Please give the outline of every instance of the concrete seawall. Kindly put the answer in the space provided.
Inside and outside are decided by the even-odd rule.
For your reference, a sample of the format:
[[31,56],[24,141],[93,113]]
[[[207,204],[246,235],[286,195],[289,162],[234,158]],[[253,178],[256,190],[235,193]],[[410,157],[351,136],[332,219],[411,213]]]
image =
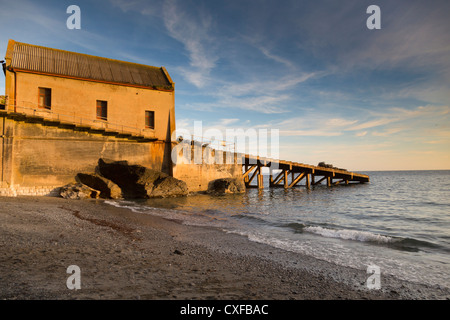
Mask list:
[[[208,184],[215,179],[231,177],[242,177],[242,165],[236,161],[231,163],[208,159],[202,159],[200,164],[186,161],[174,165],[172,161],[172,148],[175,144],[169,144],[164,141],[138,141],[128,137],[122,137],[75,126],[48,123],[41,121],[35,121],[31,118],[25,117],[17,117],[5,112],[0,115],[0,144],[1,156],[0,160],[1,170],[0,195],[10,196],[21,195],[57,195],[58,188],[73,181],[76,174],[80,172],[94,172],[99,158],[105,158],[113,160],[126,160],[131,164],[137,164],[164,172],[186,182],[190,192],[204,191],[208,189]],[[223,157],[223,153],[213,151],[214,157]],[[194,148],[190,154],[181,156],[195,158]]]
[[67,128],[24,121],[20,121],[4,116],[0,118],[0,131],[2,135],[0,140],[1,158],[1,187],[15,190],[38,187],[43,188],[61,186],[74,180],[75,175],[80,172],[94,172],[99,158],[108,158],[112,160],[125,160],[171,174],[170,150],[168,152],[165,141],[140,142],[129,139],[106,135],[100,132],[80,131],[75,128]]
[[232,152],[228,152],[202,147],[191,146],[186,155],[186,147],[179,152],[175,149],[173,153],[174,158],[177,157],[176,164],[173,168],[173,176],[178,179],[186,182],[190,192],[206,191],[210,183],[216,179],[227,178],[238,178],[243,179],[241,158]]

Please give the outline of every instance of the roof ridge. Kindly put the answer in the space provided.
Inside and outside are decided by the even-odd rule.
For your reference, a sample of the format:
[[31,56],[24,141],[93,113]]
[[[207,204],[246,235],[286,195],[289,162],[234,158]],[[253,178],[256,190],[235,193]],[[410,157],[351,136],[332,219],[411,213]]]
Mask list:
[[166,70],[163,66],[158,67],[132,62],[91,55],[88,54],[14,41],[11,38],[8,43],[7,55],[9,66],[25,72],[36,72],[44,74],[87,80],[128,85],[139,86],[159,90],[174,90],[174,84]]
[[92,55],[90,54],[82,53],[60,49],[42,46],[40,45],[31,44],[23,42],[14,41],[14,44],[18,44],[37,48],[46,49],[54,51],[62,52],[72,54],[84,56],[94,58],[101,59],[114,62],[118,62],[128,64],[135,65],[143,67],[148,67],[157,69],[161,69],[162,67],[153,66],[139,63],[115,59],[104,57]]

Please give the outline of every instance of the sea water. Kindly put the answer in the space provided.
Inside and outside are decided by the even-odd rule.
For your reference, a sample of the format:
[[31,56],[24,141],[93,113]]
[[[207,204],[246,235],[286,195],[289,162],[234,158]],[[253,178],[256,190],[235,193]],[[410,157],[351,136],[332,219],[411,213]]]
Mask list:
[[143,201],[106,201],[112,205],[130,208],[137,212],[157,214],[156,208],[165,208],[164,214],[167,218],[180,220],[186,224],[218,227],[227,232],[243,235],[254,241],[263,243],[279,248],[308,255],[336,264],[366,270],[369,265],[379,266],[381,274],[388,274],[404,280],[450,288],[450,171],[385,171],[381,172],[362,172],[370,176],[370,183],[332,186],[320,185],[308,189],[302,185],[291,189],[269,188],[267,176],[265,188],[261,190],[249,188],[245,194],[217,196],[202,194],[179,198],[161,199],[151,199]]

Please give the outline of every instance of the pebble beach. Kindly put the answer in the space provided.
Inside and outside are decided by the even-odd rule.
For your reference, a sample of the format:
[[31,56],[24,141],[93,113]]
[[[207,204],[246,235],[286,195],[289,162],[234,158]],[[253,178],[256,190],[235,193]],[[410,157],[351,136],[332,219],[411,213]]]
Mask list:
[[[54,197],[19,197],[0,197],[0,299],[13,300],[68,300],[78,299],[111,300],[119,299],[134,300],[220,300],[224,299],[261,300],[313,300],[348,299],[353,300],[448,299],[450,294],[440,288],[410,283],[393,278],[382,278],[382,290],[369,290],[366,285],[368,274],[364,271],[338,266],[321,260],[250,241],[245,237],[226,233],[218,229],[185,225],[178,221],[147,214],[139,214],[126,209],[109,206],[101,200],[70,200]],[[81,272],[80,290],[70,290],[67,285],[67,268],[72,265],[78,266]]]

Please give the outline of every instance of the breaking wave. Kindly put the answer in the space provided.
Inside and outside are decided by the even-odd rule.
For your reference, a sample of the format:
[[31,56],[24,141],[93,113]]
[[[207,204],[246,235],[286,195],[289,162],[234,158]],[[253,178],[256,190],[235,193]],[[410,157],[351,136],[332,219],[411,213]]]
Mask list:
[[313,234],[328,238],[335,238],[345,240],[364,242],[379,245],[385,245],[391,248],[404,251],[416,252],[427,248],[444,250],[448,252],[449,250],[431,242],[419,240],[411,238],[407,238],[388,236],[366,231],[343,229],[336,229],[326,228],[319,226],[309,226],[299,223],[291,223],[286,225],[285,226],[297,233],[302,233],[304,232]]
[[334,238],[338,238],[346,240],[351,240],[365,242],[372,242],[382,244],[386,244],[391,243],[398,240],[398,239],[391,237],[373,233],[365,231],[352,230],[346,229],[338,229],[338,230],[320,227],[321,226],[309,226],[303,228],[303,231],[320,235],[325,237]]

